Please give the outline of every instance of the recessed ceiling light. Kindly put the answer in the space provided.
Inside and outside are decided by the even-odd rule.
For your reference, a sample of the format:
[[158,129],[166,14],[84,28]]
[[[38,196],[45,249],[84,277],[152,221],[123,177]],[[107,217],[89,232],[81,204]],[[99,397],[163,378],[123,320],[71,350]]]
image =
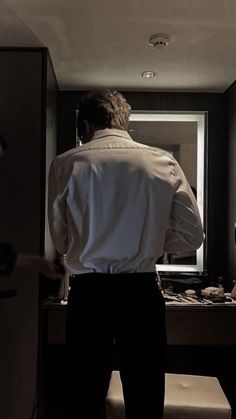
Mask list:
[[157,76],[156,72],[152,71],[145,71],[142,73],[142,77],[145,78],[152,78]]

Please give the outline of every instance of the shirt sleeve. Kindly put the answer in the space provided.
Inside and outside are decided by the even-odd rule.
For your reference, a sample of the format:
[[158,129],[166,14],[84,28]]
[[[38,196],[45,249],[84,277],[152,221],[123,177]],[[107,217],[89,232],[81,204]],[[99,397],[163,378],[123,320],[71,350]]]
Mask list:
[[17,255],[17,254],[13,246],[8,243],[1,243],[0,246],[0,275],[10,275],[13,270],[15,266]]
[[174,193],[170,215],[170,222],[166,232],[165,247],[165,252],[172,253],[184,252],[190,250],[195,250],[200,247],[204,240],[204,236],[202,223],[196,199],[184,174],[178,163],[176,162],[175,170]]
[[66,189],[60,186],[55,166],[55,159],[51,164],[49,172],[48,193],[48,215],[49,227],[52,240],[55,247],[58,252],[62,255],[67,253],[68,237],[67,221],[66,212]]

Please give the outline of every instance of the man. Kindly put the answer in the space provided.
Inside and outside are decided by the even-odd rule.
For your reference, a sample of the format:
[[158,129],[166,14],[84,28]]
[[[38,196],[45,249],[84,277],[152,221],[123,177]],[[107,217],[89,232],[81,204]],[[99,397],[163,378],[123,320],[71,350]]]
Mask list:
[[67,392],[63,418],[105,419],[105,402],[112,366],[112,346],[116,343],[125,403],[126,419],[155,419],[163,417],[166,333],[165,326],[165,307],[163,297],[157,285],[155,263],[164,252],[175,252],[198,248],[203,242],[202,226],[195,198],[181,169],[173,157],[165,151],[134,142],[127,132],[131,108],[120,93],[106,89],[86,94],[79,103],[78,130],[83,145],[68,151],[56,158],[51,165],[49,179],[49,222],[52,238],[57,251],[65,256],[65,264],[71,275],[71,290],[69,294],[66,335],[67,380],[65,384]]

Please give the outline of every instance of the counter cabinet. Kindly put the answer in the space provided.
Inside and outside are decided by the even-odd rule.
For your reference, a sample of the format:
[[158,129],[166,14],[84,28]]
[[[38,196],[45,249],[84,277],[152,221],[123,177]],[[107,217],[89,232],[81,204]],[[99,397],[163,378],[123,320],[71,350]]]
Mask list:
[[[236,321],[236,305],[217,304],[210,306],[198,304],[200,305],[167,305],[166,314],[168,344],[166,358],[166,372],[172,373],[214,376],[218,378],[226,395],[232,407],[232,419],[236,419],[236,403],[235,388],[236,366],[235,360],[236,346],[236,334],[233,329]],[[63,390],[62,361],[65,335],[66,305],[56,304],[48,304],[43,306],[42,313],[42,347],[40,365],[41,365],[43,388],[39,412],[39,419],[60,419],[60,401],[63,396]],[[114,369],[118,369],[117,359],[114,350]]]
[[[167,305],[166,310],[166,318],[168,342],[169,345],[236,345],[236,335],[235,331],[236,317],[236,304],[229,305],[227,304],[201,305]],[[46,330],[48,344],[63,344],[65,337],[65,329],[66,305],[56,304],[48,304],[44,306],[44,319]]]

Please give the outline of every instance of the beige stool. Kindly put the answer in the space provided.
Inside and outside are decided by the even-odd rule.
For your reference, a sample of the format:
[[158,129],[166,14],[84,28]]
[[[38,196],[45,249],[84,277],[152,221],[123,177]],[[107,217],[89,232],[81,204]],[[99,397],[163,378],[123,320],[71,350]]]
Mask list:
[[[164,419],[231,419],[231,408],[217,378],[213,377],[175,374],[166,374],[165,397],[165,410]],[[124,405],[122,389],[119,372],[113,371],[108,393],[107,398],[107,411],[108,419],[125,419]]]

